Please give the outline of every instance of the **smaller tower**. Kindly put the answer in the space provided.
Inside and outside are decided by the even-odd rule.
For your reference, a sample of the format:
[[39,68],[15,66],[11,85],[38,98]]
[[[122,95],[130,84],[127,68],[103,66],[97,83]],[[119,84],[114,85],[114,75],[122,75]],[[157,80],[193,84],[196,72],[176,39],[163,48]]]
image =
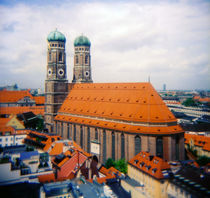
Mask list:
[[74,42],[74,61],[73,78],[72,83],[92,83],[91,68],[91,63],[90,48],[91,44],[88,38],[82,35],[78,37],[77,37]]

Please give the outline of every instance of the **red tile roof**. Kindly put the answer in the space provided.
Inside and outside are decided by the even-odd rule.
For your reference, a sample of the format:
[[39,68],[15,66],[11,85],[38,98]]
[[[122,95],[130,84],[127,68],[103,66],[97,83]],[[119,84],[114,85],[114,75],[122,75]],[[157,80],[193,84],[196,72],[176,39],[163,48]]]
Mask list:
[[[137,133],[153,133],[157,134],[179,133],[184,131],[176,123],[177,120],[167,107],[150,83],[96,83],[92,84],[75,84],[68,95],[54,120],[61,120],[66,122],[81,123],[110,129],[127,131]],[[150,126],[152,125],[157,125],[154,127]]]
[[78,161],[80,166],[80,168],[85,161],[86,161],[87,157],[81,153],[79,152],[75,152],[75,153],[72,157],[67,159],[66,157],[64,160],[65,162],[60,166],[60,170],[58,170],[57,174],[59,179],[66,178],[68,178],[72,173],[76,173],[78,169]]
[[163,171],[171,169],[170,168],[170,166],[167,161],[163,160],[163,159],[156,156],[153,156],[148,153],[149,152],[144,152],[142,151],[129,161],[128,164],[131,165],[139,170],[144,172],[157,179],[162,179],[164,178],[164,174]]
[[39,115],[44,115],[44,106],[27,106],[21,107],[17,106],[19,107],[0,107],[0,114],[2,115],[6,114],[9,115],[13,114],[14,115],[21,114],[27,112],[32,112],[36,115],[41,114]]
[[203,150],[210,151],[210,137],[198,135],[190,134],[185,133],[184,137],[185,139],[185,144],[189,144],[189,143],[191,139],[194,141],[194,145],[197,146],[202,147]]
[[29,90],[17,91],[13,91],[4,90],[0,91],[0,103],[15,103],[27,96],[31,98],[33,101],[33,97],[30,93]]
[[45,101],[45,96],[36,96],[32,97],[34,98],[36,105],[44,105]]

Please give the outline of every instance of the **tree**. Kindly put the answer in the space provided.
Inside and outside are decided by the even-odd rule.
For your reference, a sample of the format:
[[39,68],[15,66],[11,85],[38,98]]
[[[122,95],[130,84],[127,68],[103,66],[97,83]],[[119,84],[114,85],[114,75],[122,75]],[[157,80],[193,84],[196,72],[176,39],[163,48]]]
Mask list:
[[188,98],[181,104],[188,107],[191,106],[198,106],[199,104],[199,102],[197,102],[191,98]]
[[115,168],[121,172],[122,172],[126,174],[127,172],[127,161],[126,163],[125,159],[121,159],[117,161],[116,160],[116,164]]
[[108,158],[105,164],[105,166],[107,169],[111,167],[115,167],[115,162],[112,158]]
[[111,158],[108,158],[107,162],[106,160],[105,166],[107,169],[111,167],[113,167],[120,171],[121,172],[125,173],[126,175],[127,171],[127,161],[126,163],[125,159],[122,159],[115,161]]
[[199,165],[200,166],[204,166],[209,163],[210,163],[210,158],[206,156],[202,155],[204,156],[200,156],[196,161]]

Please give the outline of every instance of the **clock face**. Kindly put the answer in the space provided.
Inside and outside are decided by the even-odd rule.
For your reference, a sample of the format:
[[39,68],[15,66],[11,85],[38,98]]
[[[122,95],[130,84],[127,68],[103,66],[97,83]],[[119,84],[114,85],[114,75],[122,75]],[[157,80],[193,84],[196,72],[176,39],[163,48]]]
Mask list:
[[48,75],[51,76],[52,74],[52,69],[50,67],[48,70]]
[[89,71],[85,71],[85,76],[88,77],[89,75]]
[[63,69],[59,69],[58,71],[58,75],[61,76],[65,75],[64,74],[64,70]]

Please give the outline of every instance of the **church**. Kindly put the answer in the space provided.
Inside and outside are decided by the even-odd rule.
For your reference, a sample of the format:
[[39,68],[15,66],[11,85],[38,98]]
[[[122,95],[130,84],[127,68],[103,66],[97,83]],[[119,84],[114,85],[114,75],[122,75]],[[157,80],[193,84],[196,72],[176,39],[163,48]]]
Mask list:
[[66,71],[66,58],[65,47],[66,37],[56,29],[48,35],[47,40],[48,45],[47,54],[47,74],[45,82],[45,125],[49,132],[54,132],[66,139],[72,139],[86,151],[96,155],[101,163],[105,163],[108,158],[116,160],[124,158],[127,162],[141,151],[145,151],[169,161],[174,160],[184,160],[184,131],[177,123],[176,119],[165,104],[150,82],[145,83],[93,83],[91,72],[91,55],[90,51],[91,45],[90,41],[86,36],[82,35],[76,38],[74,42],[74,59],[73,78],[72,83],[68,83]]

